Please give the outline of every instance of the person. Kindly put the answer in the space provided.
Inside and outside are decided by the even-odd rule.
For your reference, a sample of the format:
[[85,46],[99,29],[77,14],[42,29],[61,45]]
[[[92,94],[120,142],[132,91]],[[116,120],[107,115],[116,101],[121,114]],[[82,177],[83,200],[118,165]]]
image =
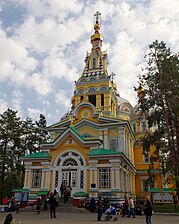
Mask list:
[[56,207],[60,206],[59,205],[59,195],[56,189],[54,189],[54,197],[56,201]]
[[54,193],[52,192],[50,193],[49,202],[48,200],[50,207],[50,217],[52,218],[56,218],[56,200],[54,196]]
[[61,195],[61,199],[63,199],[64,196],[65,184],[66,183],[62,182],[60,188]]
[[68,202],[68,200],[71,194],[71,188],[69,186],[65,188],[64,193],[64,203]]
[[129,217],[133,216],[134,219],[135,217],[135,208],[133,199],[130,197],[129,200],[129,212],[127,217],[129,218]]
[[9,206],[10,212],[14,212],[16,209],[16,202],[14,197],[12,197],[9,202]]
[[96,203],[94,197],[92,197],[90,201],[90,211],[93,213],[95,213],[96,207]]
[[124,201],[122,209],[122,217],[125,217],[125,215],[128,215],[129,211],[128,204],[128,200],[127,196],[124,196]]
[[116,208],[112,205],[109,205],[108,209],[104,212],[105,216],[106,214],[105,221],[109,221],[109,220],[113,221],[117,221],[118,220]]
[[101,219],[103,212],[103,205],[101,199],[100,195],[96,204],[97,214],[98,214],[97,217],[97,221],[101,221]]
[[12,213],[9,213],[6,217],[3,224],[11,224],[11,223],[13,219]]
[[152,224],[152,203],[150,199],[150,196],[148,196],[147,195],[146,200],[144,204],[144,212],[146,220],[146,224]]
[[41,206],[41,202],[40,198],[38,198],[36,203],[36,207],[37,215],[40,214]]

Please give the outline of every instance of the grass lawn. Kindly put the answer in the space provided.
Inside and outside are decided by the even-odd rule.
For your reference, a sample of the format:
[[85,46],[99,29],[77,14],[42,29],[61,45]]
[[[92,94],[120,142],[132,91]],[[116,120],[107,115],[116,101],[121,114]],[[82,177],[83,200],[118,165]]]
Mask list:
[[175,205],[173,204],[153,204],[153,208],[154,212],[159,212],[166,213],[164,212],[169,213],[175,213],[175,212],[179,213],[179,205],[176,206],[176,210],[175,208]]

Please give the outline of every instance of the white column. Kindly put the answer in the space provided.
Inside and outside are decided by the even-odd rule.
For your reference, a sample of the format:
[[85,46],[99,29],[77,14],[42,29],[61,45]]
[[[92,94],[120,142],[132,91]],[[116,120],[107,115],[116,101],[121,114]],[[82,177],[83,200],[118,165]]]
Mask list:
[[120,128],[119,131],[120,129],[120,150],[121,152],[125,152],[125,132],[124,128]]
[[41,182],[41,189],[45,188],[44,187],[44,176],[45,178],[44,173],[44,169],[42,169],[42,173]]
[[108,129],[105,129],[104,132],[104,148],[107,149],[108,147]]
[[114,189],[114,168],[111,168],[111,189]]
[[121,191],[120,187],[119,176],[119,168],[116,168],[116,187],[118,190],[118,187]]

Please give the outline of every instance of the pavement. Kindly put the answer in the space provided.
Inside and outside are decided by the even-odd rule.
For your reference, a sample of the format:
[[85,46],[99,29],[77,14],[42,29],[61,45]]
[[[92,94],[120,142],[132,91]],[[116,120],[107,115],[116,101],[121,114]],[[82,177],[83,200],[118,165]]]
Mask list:
[[[77,212],[70,211],[70,208],[67,208],[67,212],[63,211],[64,212],[57,211],[56,218],[50,218],[49,215],[49,211],[42,211],[38,216],[35,211],[27,211],[19,212],[19,214],[14,213],[13,216],[15,220],[20,221],[21,224],[74,224],[82,224],[107,223],[111,223],[111,221],[102,221],[100,222],[96,221],[97,215],[96,213],[91,213],[88,211],[81,212],[77,213]],[[152,224],[179,224],[179,215],[175,215],[163,214],[161,215],[153,215],[152,218]],[[115,223],[118,224],[145,224],[145,216],[136,216],[136,218],[133,218],[121,217],[121,215]],[[4,212],[0,213],[0,224],[2,223],[3,224],[5,218],[8,213],[7,212]]]

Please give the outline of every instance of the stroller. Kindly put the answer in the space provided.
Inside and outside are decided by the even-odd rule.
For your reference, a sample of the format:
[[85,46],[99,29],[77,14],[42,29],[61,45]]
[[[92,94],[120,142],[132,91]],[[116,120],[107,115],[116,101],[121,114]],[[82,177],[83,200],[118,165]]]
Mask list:
[[117,211],[116,208],[110,205],[108,209],[104,212],[105,217],[104,218],[105,221],[117,221],[118,219]]

